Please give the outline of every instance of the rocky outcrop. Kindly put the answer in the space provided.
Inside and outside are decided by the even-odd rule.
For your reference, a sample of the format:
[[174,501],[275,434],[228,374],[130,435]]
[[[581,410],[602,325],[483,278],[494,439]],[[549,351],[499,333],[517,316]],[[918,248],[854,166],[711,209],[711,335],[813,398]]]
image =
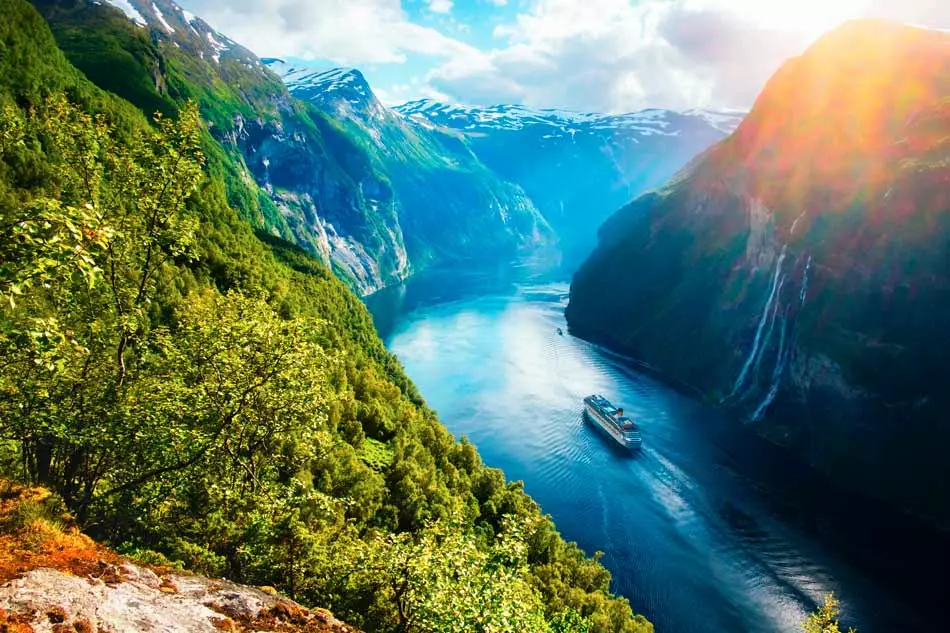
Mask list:
[[0,631],[15,633],[146,633],[247,632],[270,631],[292,633],[359,633],[356,629],[334,618],[329,612],[319,609],[309,610],[281,596],[271,588],[257,588],[135,563],[96,543],[75,528],[59,500],[43,488],[25,488],[0,479]]
[[321,633],[359,633],[325,611],[306,609],[272,592],[219,580],[183,575],[159,575],[149,569],[126,562],[119,565],[102,564],[100,575],[79,576],[49,568],[32,570],[0,587],[0,626],[7,630],[34,631],[38,633],[91,633],[107,631],[117,633],[202,633],[267,631]]
[[950,405],[950,381],[943,365],[950,350],[950,270],[946,254],[950,236],[950,111],[947,107],[950,35],[880,22],[854,22],[826,35],[801,57],[788,61],[768,84],[748,117],[730,138],[707,152],[663,191],[640,198],[611,218],[601,230],[600,246],[574,278],[567,314],[571,330],[643,359],[671,377],[692,386],[711,401],[733,409],[758,432],[789,447],[841,481],[942,521],[950,519],[946,497],[950,466],[940,449],[950,438],[945,413]]
[[[365,152],[318,114],[303,120],[294,112],[291,99],[275,101],[280,119],[245,121],[240,115],[236,116],[234,129],[222,139],[238,149],[253,178],[271,197],[298,244],[318,255],[352,281],[362,295],[407,278],[411,270],[397,211],[395,195],[388,181],[374,168]],[[314,125],[320,134],[314,135]]]

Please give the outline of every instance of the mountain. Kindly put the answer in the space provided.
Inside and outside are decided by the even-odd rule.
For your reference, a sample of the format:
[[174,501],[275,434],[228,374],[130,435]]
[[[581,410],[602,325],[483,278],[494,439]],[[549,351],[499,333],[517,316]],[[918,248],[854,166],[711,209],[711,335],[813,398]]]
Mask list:
[[421,267],[434,260],[445,262],[455,259],[495,257],[552,243],[554,239],[551,229],[522,189],[500,178],[479,160],[459,134],[408,118],[382,105],[359,70],[339,68],[321,72],[291,65],[277,59],[266,59],[265,63],[283,78],[292,95],[311,104],[341,124],[346,131],[372,158],[374,166],[389,178],[395,195],[397,211],[413,266]]
[[601,228],[599,246],[574,277],[567,316],[572,331],[639,358],[673,380],[689,385],[712,401],[737,411],[757,432],[787,446],[842,482],[946,522],[950,463],[942,450],[950,439],[950,380],[944,363],[950,352],[950,141],[950,34],[881,22],[859,21],[846,24],[821,38],[801,56],[787,61],[767,84],[751,112],[731,137],[711,149],[660,191],[644,195],[617,213]]
[[693,111],[682,113],[656,109],[621,115],[590,114],[557,110],[539,110],[509,105],[474,107],[447,104],[425,99],[398,106],[395,110],[408,118],[459,133],[484,163],[501,177],[521,186],[558,235],[562,246],[571,255],[585,255],[594,247],[596,228],[613,212],[641,193],[662,185],[691,159],[732,131],[742,118],[742,114]]
[[[450,261],[474,257],[505,256],[554,241],[551,230],[522,190],[490,172],[455,135],[438,132],[405,120],[382,106],[358,71],[338,71],[319,78],[304,77],[292,86],[297,99],[258,57],[170,0],[117,0],[111,3],[80,0],[37,0],[36,5],[49,21],[60,44],[72,62],[101,87],[121,95],[147,111],[172,112],[189,98],[199,102],[217,146],[209,150],[227,173],[230,199],[256,227],[300,245],[324,260],[362,295],[399,281],[435,260]],[[241,199],[244,181],[255,182],[259,194]],[[270,66],[282,71],[282,64],[270,59]]]
[[[170,0],[116,0],[112,3],[81,0],[37,0],[35,6],[45,15],[68,58],[96,84],[127,99],[146,111],[172,112],[189,98],[199,102],[217,145],[207,151],[228,174],[226,181],[232,203],[258,228],[301,245],[327,262],[358,291],[366,293],[404,278],[411,272],[390,184],[372,165],[370,159],[331,119],[291,97],[280,81],[251,53]],[[239,199],[246,180],[258,184],[260,194]]]
[[[449,434],[378,337],[364,304],[318,258],[253,223],[269,198],[253,178],[239,178],[246,155],[221,132],[237,112],[247,119],[261,93],[277,103],[253,129],[287,120],[303,125],[295,144],[320,141],[312,156],[333,157],[321,115],[289,96],[267,70],[277,92],[257,93],[254,83],[224,84],[212,64],[241,73],[228,54],[183,57],[153,44],[160,36],[108,5],[42,3],[43,15],[24,0],[0,0],[0,358],[0,477],[47,489],[0,519],[1,628],[21,630],[46,616],[38,630],[93,630],[89,622],[67,622],[65,611],[9,614],[6,608],[37,597],[31,582],[55,581],[55,596],[68,589],[105,597],[140,592],[144,601],[160,598],[140,586],[127,586],[98,546],[75,551],[76,525],[125,556],[163,569],[166,576],[179,570],[279,590],[300,604],[329,608],[355,627],[387,633],[408,629],[441,630],[449,618],[465,632],[481,628],[598,633],[648,633],[652,626],[609,592],[610,573],[560,534],[522,487],[483,464],[474,446]],[[318,610],[250,623],[218,621],[219,629],[320,629]],[[31,574],[31,560],[59,570],[75,554],[96,583],[56,573]],[[0,516],[20,493],[0,480]],[[182,605],[195,587],[182,579],[174,605]],[[179,27],[162,4],[162,16],[172,29]],[[178,102],[186,89],[199,103]],[[457,613],[478,614],[460,622]],[[158,593],[176,593],[168,583]]]

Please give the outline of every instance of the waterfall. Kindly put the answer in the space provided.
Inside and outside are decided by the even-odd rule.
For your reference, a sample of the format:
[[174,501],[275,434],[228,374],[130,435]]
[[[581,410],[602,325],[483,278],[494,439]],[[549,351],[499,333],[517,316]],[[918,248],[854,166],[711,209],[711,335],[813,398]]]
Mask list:
[[781,295],[786,279],[786,275],[780,275],[778,287],[776,293],[777,300],[773,302],[773,306],[769,320],[768,328],[760,346],[752,370],[752,375],[754,382],[758,373],[760,365],[765,355],[765,352],[768,346],[768,342],[771,340],[777,318],[777,314],[781,306]]
[[729,399],[736,395],[745,383],[747,377],[750,370],[758,357],[763,331],[769,319],[769,314],[774,311],[773,304],[776,298],[782,267],[786,254],[787,246],[783,246],[780,256],[778,257],[769,295],[763,310],[761,318],[754,339],[752,349],[734,385],[732,392],[727,396],[725,400]]
[[809,280],[809,273],[812,262],[812,256],[809,256],[803,275],[803,279],[800,294],[800,305],[803,305],[806,300]]
[[782,318],[782,324],[780,332],[780,338],[778,350],[776,356],[776,363],[772,373],[769,389],[765,397],[753,414],[751,420],[754,422],[760,420],[764,413],[774,400],[778,392],[780,385],[781,377],[787,364],[788,352],[786,348],[786,340],[788,313],[788,308]]

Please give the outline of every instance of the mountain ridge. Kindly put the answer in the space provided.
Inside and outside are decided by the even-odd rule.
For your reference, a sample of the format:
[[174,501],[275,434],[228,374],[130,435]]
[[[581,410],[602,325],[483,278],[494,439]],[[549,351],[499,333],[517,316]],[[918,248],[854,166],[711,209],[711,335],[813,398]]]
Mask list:
[[597,228],[613,213],[638,195],[662,186],[684,166],[709,147],[727,136],[742,118],[739,113],[717,114],[700,112],[682,113],[653,109],[625,115],[613,115],[527,108],[520,106],[467,107],[428,100],[417,100],[394,108],[409,118],[460,134],[484,163],[503,178],[521,186],[553,229],[568,262],[581,261],[596,244]]
[[473,258],[502,258],[552,243],[554,238],[547,223],[521,188],[500,178],[483,164],[464,141],[454,134],[419,124],[384,106],[358,70],[340,68],[314,72],[271,59],[266,64],[281,75],[290,92],[333,118],[364,148],[378,170],[388,176],[395,193],[398,214],[410,257],[418,269],[433,263],[447,263]]

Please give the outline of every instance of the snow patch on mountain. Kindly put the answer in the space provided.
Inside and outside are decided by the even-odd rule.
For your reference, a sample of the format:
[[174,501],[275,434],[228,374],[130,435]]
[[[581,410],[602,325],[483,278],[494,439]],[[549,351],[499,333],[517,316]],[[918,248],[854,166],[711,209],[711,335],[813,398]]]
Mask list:
[[734,131],[741,122],[746,113],[739,111],[714,111],[698,109],[694,109],[683,113],[688,116],[692,116],[701,118],[717,129],[728,134]]
[[222,43],[216,39],[211,31],[206,32],[206,37],[214,52],[212,57],[215,62],[220,62],[220,54],[225,51],[229,50],[229,46]]
[[197,20],[196,16],[192,13],[184,9],[179,6],[175,7],[181,15],[184,22],[191,30],[193,32],[197,35],[199,34],[193,23]]
[[153,2],[151,5],[157,19],[164,29],[170,34],[174,33],[175,29],[167,22],[163,14],[157,5]]
[[140,26],[147,26],[147,22],[140,12],[127,0],[107,0],[108,3],[114,7],[122,11],[131,21]]
[[311,66],[296,66],[277,58],[263,58],[262,62],[279,76],[291,90],[304,88],[317,87],[327,90],[335,90],[348,85],[365,84],[365,80],[359,71],[353,68],[343,67],[333,67],[323,68]]

